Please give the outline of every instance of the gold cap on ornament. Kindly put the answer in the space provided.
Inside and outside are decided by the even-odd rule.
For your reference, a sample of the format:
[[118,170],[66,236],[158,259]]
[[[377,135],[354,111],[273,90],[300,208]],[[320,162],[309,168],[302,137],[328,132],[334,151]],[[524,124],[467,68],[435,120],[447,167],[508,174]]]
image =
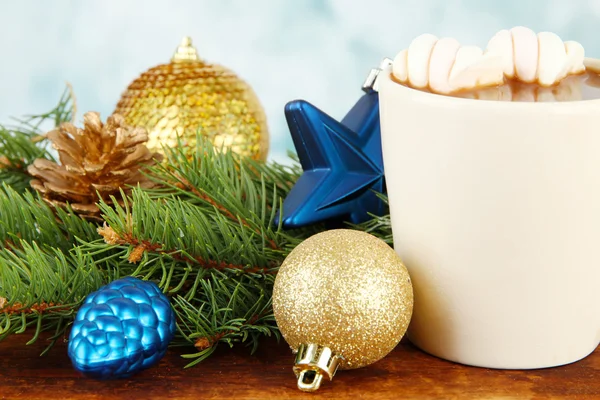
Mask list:
[[315,344],[301,344],[296,352],[296,358],[294,367],[294,371],[297,377],[297,385],[300,390],[310,392],[318,390],[325,375],[331,381],[339,366],[340,362],[343,358],[335,353],[328,347]]
[[182,40],[171,60],[173,62],[179,62],[198,61],[199,57],[196,48],[192,44],[192,40],[189,36],[185,36]]

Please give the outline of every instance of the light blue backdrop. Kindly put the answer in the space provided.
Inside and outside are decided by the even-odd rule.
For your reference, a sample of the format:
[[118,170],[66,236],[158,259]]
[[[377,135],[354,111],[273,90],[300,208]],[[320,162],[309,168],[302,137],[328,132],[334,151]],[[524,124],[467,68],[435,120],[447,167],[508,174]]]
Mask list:
[[343,116],[361,94],[360,86],[367,72],[385,56],[392,57],[416,36],[425,32],[454,37],[463,43],[483,46],[496,30],[524,24],[536,31],[554,31],[565,40],[580,40],[589,56],[600,57],[600,0],[268,0],[163,1],[159,0],[19,1],[2,0],[0,6],[0,121],[5,122],[9,116],[44,111],[52,107],[63,89],[65,80],[71,82],[76,92],[80,112],[96,109],[105,117],[111,113],[122,91],[132,79],[147,68],[169,60],[182,36],[191,35],[202,58],[230,67],[253,86],[266,109],[271,133],[271,158],[284,160],[286,149],[293,148],[282,113],[285,102],[298,98],[306,99],[338,118]]

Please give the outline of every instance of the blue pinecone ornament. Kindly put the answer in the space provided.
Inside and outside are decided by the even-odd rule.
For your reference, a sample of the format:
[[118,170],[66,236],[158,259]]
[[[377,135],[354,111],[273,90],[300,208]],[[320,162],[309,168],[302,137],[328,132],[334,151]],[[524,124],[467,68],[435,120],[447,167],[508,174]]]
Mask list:
[[175,314],[167,298],[154,283],[131,277],[126,277],[113,282],[88,295],[78,312],[70,334],[68,352],[75,369],[89,377],[100,379],[128,377],[157,363],[164,355],[176,329]]

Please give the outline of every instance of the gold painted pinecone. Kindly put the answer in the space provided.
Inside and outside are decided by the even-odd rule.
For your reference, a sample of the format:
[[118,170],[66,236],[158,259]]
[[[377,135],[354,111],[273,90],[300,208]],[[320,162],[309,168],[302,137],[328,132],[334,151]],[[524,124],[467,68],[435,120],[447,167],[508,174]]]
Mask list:
[[146,130],[142,128],[133,128],[126,125],[123,117],[117,114],[110,116],[104,125],[100,119],[99,113],[89,112],[84,115],[84,126],[82,130],[69,123],[64,123],[46,135],[58,153],[61,165],[46,159],[37,159],[28,167],[28,171],[34,178],[30,183],[31,187],[40,192],[46,202],[55,207],[64,207],[68,202],[76,213],[89,218],[98,219],[100,211],[96,203],[101,199],[107,202],[111,201],[110,196],[121,197],[120,188],[127,194],[130,190],[129,185],[139,185],[146,188],[153,186],[153,182],[141,172],[142,167],[154,165],[156,160],[160,160],[161,156],[156,153],[151,153],[145,144],[148,138]]

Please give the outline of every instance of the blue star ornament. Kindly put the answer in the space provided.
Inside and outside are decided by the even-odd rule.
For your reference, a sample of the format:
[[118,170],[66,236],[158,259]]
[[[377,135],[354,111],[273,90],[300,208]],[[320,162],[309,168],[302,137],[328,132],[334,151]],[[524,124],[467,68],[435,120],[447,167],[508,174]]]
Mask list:
[[285,108],[285,114],[297,153],[304,172],[283,202],[282,217],[284,228],[295,228],[329,220],[340,220],[359,223],[369,219],[369,213],[380,215],[385,211],[385,206],[375,193],[384,193],[385,187],[379,116],[379,100],[377,91],[369,91],[361,97],[340,123],[336,120],[306,101],[300,100],[289,102]]

